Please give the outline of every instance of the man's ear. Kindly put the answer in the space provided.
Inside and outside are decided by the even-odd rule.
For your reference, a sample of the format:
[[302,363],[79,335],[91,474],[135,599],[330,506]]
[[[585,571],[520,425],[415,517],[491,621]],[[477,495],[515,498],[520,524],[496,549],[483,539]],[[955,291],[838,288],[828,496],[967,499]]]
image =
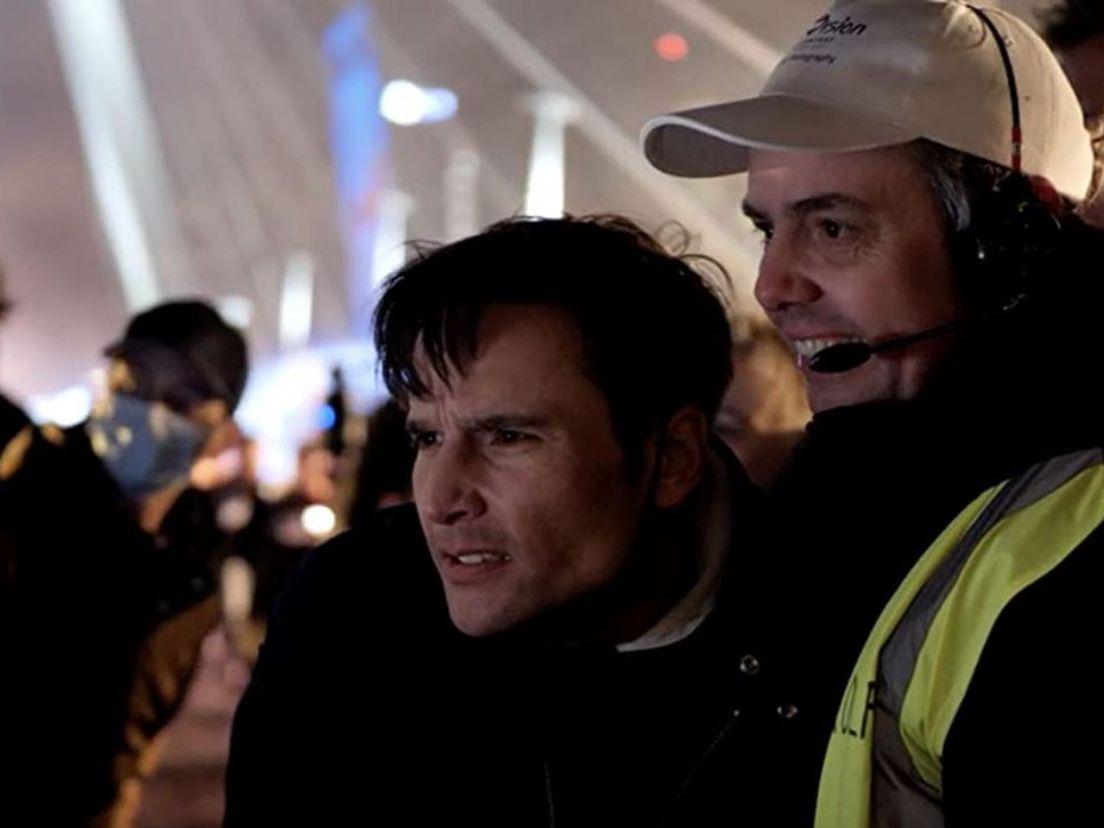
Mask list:
[[656,443],[660,453],[656,460],[658,468],[654,492],[654,502],[660,508],[670,508],[683,502],[697,486],[702,476],[708,451],[709,427],[704,413],[698,407],[688,405],[678,410],[667,422]]

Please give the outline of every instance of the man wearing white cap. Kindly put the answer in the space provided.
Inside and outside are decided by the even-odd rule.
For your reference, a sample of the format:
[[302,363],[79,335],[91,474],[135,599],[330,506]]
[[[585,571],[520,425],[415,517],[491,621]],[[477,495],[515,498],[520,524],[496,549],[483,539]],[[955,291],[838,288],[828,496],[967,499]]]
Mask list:
[[1094,161],[1077,98],[1044,42],[1007,11],[952,2],[844,0],[813,21],[771,75],[761,95],[653,119],[644,130],[645,153],[659,170],[692,178],[748,172],[744,210],[765,240],[755,294],[789,343],[804,373],[814,414],[803,450],[774,490],[780,516],[769,570],[747,622],[771,630],[776,652],[762,652],[762,675],[777,671],[792,686],[793,716],[812,718],[827,748],[816,803],[817,827],[1065,824],[1094,810],[1104,714],[1090,698],[1102,630],[1099,591],[1104,573],[1104,423],[1098,394],[1101,279],[1085,261],[1101,249],[1098,235],[1073,215],[1073,207],[1088,196]]

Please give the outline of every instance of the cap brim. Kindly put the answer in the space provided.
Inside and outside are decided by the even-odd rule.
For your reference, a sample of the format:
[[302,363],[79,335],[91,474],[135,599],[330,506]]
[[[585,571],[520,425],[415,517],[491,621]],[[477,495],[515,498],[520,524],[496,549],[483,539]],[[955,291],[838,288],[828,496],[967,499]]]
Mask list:
[[916,132],[877,119],[869,114],[830,106],[791,96],[768,95],[741,101],[718,104],[657,117],[645,124],[641,137],[645,155],[656,168],[671,174],[684,177],[708,177],[747,171],[749,149],[805,151],[838,151],[860,150],[906,143],[920,137]]

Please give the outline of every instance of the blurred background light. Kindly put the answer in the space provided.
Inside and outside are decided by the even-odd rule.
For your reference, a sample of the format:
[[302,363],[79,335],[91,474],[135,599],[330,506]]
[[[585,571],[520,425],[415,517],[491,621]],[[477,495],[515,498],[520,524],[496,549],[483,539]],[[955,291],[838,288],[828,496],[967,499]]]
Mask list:
[[656,54],[662,59],[669,62],[677,62],[686,58],[689,52],[689,47],[685,38],[677,32],[667,32],[656,38],[653,45]]
[[426,123],[434,123],[450,119],[455,116],[458,110],[458,101],[455,93],[447,88],[423,87],[411,81],[403,79],[394,79],[385,84],[381,92],[379,102],[379,112],[387,121],[400,126],[411,126]]

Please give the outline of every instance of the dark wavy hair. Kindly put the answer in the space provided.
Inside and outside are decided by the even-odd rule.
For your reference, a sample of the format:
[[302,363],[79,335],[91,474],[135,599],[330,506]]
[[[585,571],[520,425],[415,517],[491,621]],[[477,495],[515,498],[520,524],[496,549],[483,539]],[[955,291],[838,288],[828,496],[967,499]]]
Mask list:
[[1060,51],[1070,49],[1096,36],[1104,33],[1104,7],[1099,0],[1064,0],[1038,13],[1038,20],[1043,30],[1043,34],[1050,47]]
[[387,280],[375,314],[375,340],[385,384],[399,400],[427,395],[429,387],[414,358],[418,346],[430,368],[446,385],[455,372],[462,373],[477,351],[480,320],[491,305],[536,305],[563,309],[574,322],[583,340],[584,369],[606,397],[615,434],[629,458],[635,456],[649,436],[683,405],[697,406],[711,423],[730,378],[731,333],[721,292],[703,275],[701,265],[716,269],[719,279],[728,279],[721,267],[706,257],[671,251],[628,218],[606,214],[556,219],[517,217],[495,223],[478,235],[444,246],[416,245],[413,259]]

